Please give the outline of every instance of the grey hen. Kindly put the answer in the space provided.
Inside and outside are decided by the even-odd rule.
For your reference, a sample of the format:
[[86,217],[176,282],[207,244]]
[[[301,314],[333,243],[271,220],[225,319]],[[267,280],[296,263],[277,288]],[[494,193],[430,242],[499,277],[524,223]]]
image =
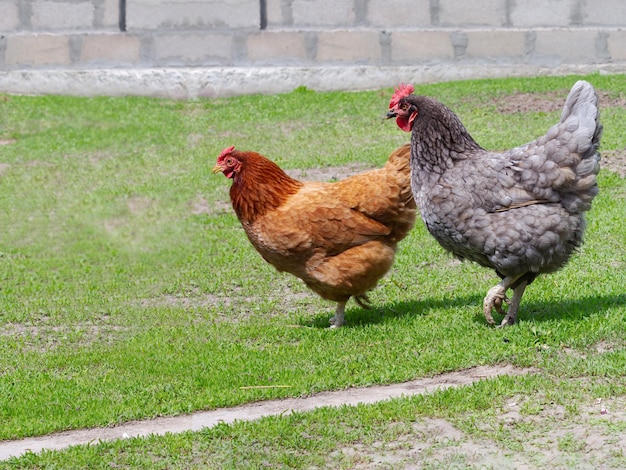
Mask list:
[[[415,96],[411,85],[402,85],[396,89],[389,106],[388,118],[396,117],[397,124],[403,130],[412,132],[411,163],[412,190],[427,228],[440,244],[459,258],[473,261],[495,270],[503,280],[488,291],[483,303],[484,314],[487,321],[493,325],[492,309],[503,315],[501,326],[515,324],[521,299],[525,289],[539,274],[556,272],[566,264],[574,251],[581,245],[585,226],[584,212],[589,211],[593,198],[599,193],[596,178],[600,168],[598,149],[602,132],[596,92],[587,81],[577,81],[569,93],[559,122],[550,128],[545,135],[527,144],[502,153],[486,151],[474,140],[456,115],[439,101],[423,96]],[[514,291],[510,300],[505,295],[509,288]],[[502,307],[503,301],[510,305],[505,313]]]

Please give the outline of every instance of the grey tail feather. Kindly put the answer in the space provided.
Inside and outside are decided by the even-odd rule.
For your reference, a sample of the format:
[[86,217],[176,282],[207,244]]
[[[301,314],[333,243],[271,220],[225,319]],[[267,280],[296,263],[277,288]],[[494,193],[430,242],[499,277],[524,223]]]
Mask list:
[[571,115],[576,115],[581,119],[588,119],[589,128],[594,128],[594,132],[591,138],[592,145],[590,149],[583,155],[583,159],[593,156],[599,159],[597,153],[600,143],[603,127],[600,121],[600,115],[598,107],[598,97],[596,91],[588,81],[580,80],[575,83],[567,97],[562,113],[560,122],[565,122]]
[[591,104],[597,111],[598,105],[598,97],[592,85],[588,82],[583,80],[578,80],[574,85],[570,91],[566,100],[562,113],[560,121],[565,122],[569,116],[576,113],[580,107],[587,103]]

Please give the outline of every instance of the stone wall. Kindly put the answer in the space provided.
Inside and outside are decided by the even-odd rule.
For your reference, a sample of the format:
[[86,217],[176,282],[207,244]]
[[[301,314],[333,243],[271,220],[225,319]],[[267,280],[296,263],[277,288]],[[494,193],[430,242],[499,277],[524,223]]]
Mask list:
[[32,93],[42,92],[88,94],[152,94],[181,97],[256,92],[287,91],[299,84],[324,89],[386,87],[398,74],[411,73],[413,82],[491,76],[626,70],[626,1],[620,0],[200,0],[0,0],[0,91]]

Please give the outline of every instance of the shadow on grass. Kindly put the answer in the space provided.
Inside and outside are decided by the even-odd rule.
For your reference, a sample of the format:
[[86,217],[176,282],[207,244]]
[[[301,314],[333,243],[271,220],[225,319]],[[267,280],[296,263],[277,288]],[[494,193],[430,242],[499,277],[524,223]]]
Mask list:
[[[407,302],[391,302],[372,306],[370,310],[357,307],[347,309],[345,327],[349,328],[388,322],[406,316],[420,316],[427,315],[429,311],[454,307],[475,307],[476,314],[472,320],[488,326],[482,311],[483,294],[470,295],[439,299],[426,299]],[[626,293],[617,295],[597,295],[559,300],[534,302],[526,302],[522,299],[518,318],[519,322],[530,321],[538,323],[555,320],[574,321],[579,321],[587,317],[603,312],[609,308],[626,305]],[[331,315],[317,315],[308,321],[304,319],[299,323],[303,326],[318,328],[328,328]],[[494,314],[494,320],[498,323],[502,319],[502,315]]]
[[[355,306],[346,308],[344,327],[358,327],[366,325],[385,323],[404,316],[422,316],[435,309],[466,306],[473,303],[482,302],[482,298],[478,295],[467,296],[439,299],[424,299],[406,302],[390,302],[378,304],[373,304],[371,309],[365,309]],[[320,328],[328,328],[331,315],[317,315],[313,318],[309,320],[303,319],[301,325],[309,327]]]
[[[594,295],[577,298],[569,298],[560,300],[525,303],[523,298],[518,316],[518,321],[532,321],[537,323],[555,320],[574,321],[579,321],[587,317],[602,313],[613,306],[626,306],[626,294],[619,294],[615,295]],[[494,315],[494,319],[498,320],[501,316]]]

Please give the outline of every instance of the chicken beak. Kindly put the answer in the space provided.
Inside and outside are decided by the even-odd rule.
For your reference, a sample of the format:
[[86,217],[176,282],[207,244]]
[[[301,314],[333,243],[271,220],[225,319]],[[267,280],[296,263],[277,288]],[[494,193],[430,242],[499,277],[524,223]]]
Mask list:
[[219,164],[213,167],[212,172],[213,173],[215,174],[220,172],[224,170],[222,168]]
[[397,116],[397,112],[395,111],[395,107],[394,109],[391,109],[386,115],[384,119],[389,119],[393,118]]

